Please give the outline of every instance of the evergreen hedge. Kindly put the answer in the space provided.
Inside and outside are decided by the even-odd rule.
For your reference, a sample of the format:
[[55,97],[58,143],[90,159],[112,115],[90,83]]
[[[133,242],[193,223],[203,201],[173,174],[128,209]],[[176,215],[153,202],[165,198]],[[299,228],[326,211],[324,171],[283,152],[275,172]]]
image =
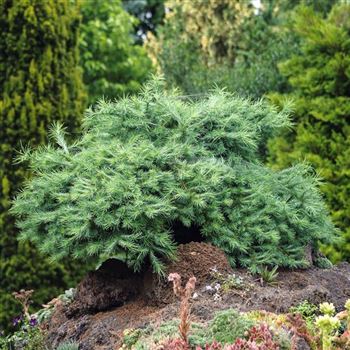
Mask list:
[[21,238],[35,242],[44,253],[57,258],[97,256],[103,259],[113,256],[125,259],[136,271],[149,261],[156,272],[162,273],[164,258],[173,258],[176,253],[176,227],[182,226],[190,241],[196,228],[200,230],[203,239],[213,243],[225,251],[233,265],[247,266],[254,271],[261,265],[276,265],[286,267],[304,267],[308,265],[305,252],[307,246],[317,247],[318,242],[330,242],[334,236],[334,229],[317,188],[317,180],[310,169],[300,164],[276,173],[259,163],[259,150],[270,136],[289,123],[287,109],[278,112],[263,101],[253,103],[219,90],[196,102],[187,101],[174,93],[165,93],[162,80],[155,80],[148,84],[139,96],[122,99],[113,103],[102,101],[94,108],[87,111],[83,121],[83,137],[70,145],[65,141],[64,129],[57,124],[51,132],[57,144],[24,151],[19,160],[28,161],[35,175],[15,200],[13,210],[19,217],[18,224],[21,230]]
[[0,325],[5,327],[21,308],[13,299],[11,293],[22,288],[35,289],[34,299],[37,305],[46,302],[67,287],[72,280],[73,268],[57,264],[50,264],[48,258],[39,254],[28,242],[18,243],[16,239],[17,233],[12,215],[8,213],[12,198],[25,178],[31,173],[21,165],[13,162],[22,143],[30,143],[34,146],[47,141],[47,127],[55,120],[61,120],[72,132],[80,124],[81,114],[85,107],[85,95],[81,77],[81,71],[78,65],[78,34],[80,19],[77,7],[68,0],[16,0],[0,0],[0,26],[1,30],[0,47],[0,222]]
[[350,261],[350,184],[349,180],[350,158],[350,125],[349,121],[350,109],[350,7],[349,3],[335,4],[327,18],[323,18],[310,8],[302,6],[294,17],[294,32],[299,36],[301,43],[301,53],[294,56],[289,60],[281,65],[281,72],[289,80],[292,90],[288,95],[271,94],[271,100],[280,106],[286,98],[294,100],[294,122],[296,126],[294,130],[285,133],[270,142],[270,164],[277,168],[283,168],[301,160],[306,160],[316,169],[325,180],[321,188],[331,212],[334,222],[341,230],[343,239],[336,244],[325,248],[325,252],[335,261],[346,260]]

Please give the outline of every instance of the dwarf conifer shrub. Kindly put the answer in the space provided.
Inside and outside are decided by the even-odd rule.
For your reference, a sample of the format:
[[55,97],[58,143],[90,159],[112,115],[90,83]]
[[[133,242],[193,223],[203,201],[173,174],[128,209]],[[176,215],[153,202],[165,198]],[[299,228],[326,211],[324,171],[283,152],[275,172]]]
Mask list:
[[17,214],[22,239],[29,239],[38,245],[42,251],[55,258],[97,256],[104,258],[114,256],[122,258],[137,271],[148,260],[156,272],[162,272],[164,258],[174,258],[176,251],[174,227],[180,224],[186,227],[198,226],[203,238],[222,248],[227,254],[232,264],[239,264],[256,270],[259,265],[294,267],[306,266],[305,247],[309,245],[316,247],[318,242],[329,242],[335,234],[317,187],[317,180],[306,166],[300,165],[278,172],[272,171],[259,163],[259,152],[268,138],[280,128],[288,124],[288,114],[286,110],[278,112],[263,101],[254,103],[221,91],[215,91],[201,100],[193,102],[185,101],[174,92],[166,93],[159,79],[148,84],[139,96],[122,99],[112,103],[102,101],[93,109],[87,110],[83,122],[83,136],[74,143],[66,144],[63,127],[56,126],[51,133],[57,144],[24,151],[20,158],[29,162],[34,175],[14,202],[13,212]]

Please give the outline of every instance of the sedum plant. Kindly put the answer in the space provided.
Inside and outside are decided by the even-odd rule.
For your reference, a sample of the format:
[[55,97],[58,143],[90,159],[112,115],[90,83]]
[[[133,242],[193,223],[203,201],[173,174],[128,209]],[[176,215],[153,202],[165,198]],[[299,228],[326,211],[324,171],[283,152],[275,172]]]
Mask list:
[[324,302],[320,304],[319,308],[321,313],[325,315],[333,316],[335,313],[335,308],[334,304],[326,302]]
[[332,348],[332,341],[334,337],[335,332],[339,329],[340,325],[340,321],[334,316],[332,316],[328,314],[323,314],[325,315],[319,316],[317,317],[315,323],[319,330],[320,330],[322,346],[322,350],[331,350]]
[[323,315],[316,317],[315,324],[319,332],[322,350],[341,349],[350,349],[350,299],[345,302],[345,310],[336,314],[335,315],[336,310],[333,304],[327,302],[320,304],[320,310]]
[[298,304],[298,305],[294,306],[289,309],[289,312],[293,314],[299,314],[306,323],[307,327],[311,329],[313,325],[317,314],[318,312],[318,307],[314,304],[311,303],[307,300],[305,300]]
[[254,326],[254,322],[244,315],[234,309],[231,309],[218,312],[210,324],[208,333],[213,338],[211,339],[219,342],[223,344],[229,344],[234,342],[238,338],[244,338],[245,334]]
[[196,102],[185,100],[174,91],[165,93],[163,79],[155,79],[145,86],[141,95],[110,102],[102,101],[87,111],[83,120],[83,135],[71,145],[65,141],[65,129],[57,124],[50,133],[55,143],[33,150],[24,150],[18,161],[28,161],[34,175],[14,201],[13,211],[17,216],[22,239],[31,240],[45,253],[55,258],[96,256],[103,259],[113,256],[124,260],[137,271],[148,261],[156,273],[162,273],[164,259],[175,257],[177,230],[179,226],[189,241],[194,239],[194,232],[199,230],[202,238],[223,249],[233,265],[238,264],[256,271],[258,266],[303,267],[308,265],[306,248],[317,248],[318,242],[331,242],[335,232],[317,188],[317,179],[305,165],[298,165],[276,172],[260,164],[259,156],[269,137],[288,124],[288,107],[279,112],[263,101],[252,102],[217,89]]
[[348,299],[345,304],[345,308],[347,312],[347,321],[349,333],[350,331],[350,299]]

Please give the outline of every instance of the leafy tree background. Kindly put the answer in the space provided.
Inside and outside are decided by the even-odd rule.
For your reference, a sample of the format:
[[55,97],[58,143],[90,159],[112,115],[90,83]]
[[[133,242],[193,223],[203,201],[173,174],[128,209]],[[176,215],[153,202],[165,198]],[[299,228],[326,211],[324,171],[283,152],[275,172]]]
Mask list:
[[80,41],[80,49],[81,63],[84,70],[84,82],[87,87],[89,98],[89,104],[94,103],[103,96],[111,99],[135,92],[139,90],[143,81],[151,74],[152,70],[151,62],[146,53],[145,49],[140,45],[135,45],[135,37],[133,34],[134,29],[138,22],[136,18],[124,10],[121,1],[117,0],[104,0],[98,2],[98,7],[95,1],[83,1],[81,5],[82,21]]
[[286,59],[297,47],[296,38],[286,30],[286,23],[282,20],[285,13],[283,5],[277,1],[264,1],[258,14],[250,3],[233,0],[219,1],[212,1],[204,2],[198,1],[187,2],[185,7],[180,0],[166,3],[170,9],[164,24],[157,28],[156,37],[150,33],[146,46],[159,71],[164,74],[169,84],[173,86],[178,86],[187,94],[204,93],[215,84],[247,96],[260,97],[273,88],[280,90],[286,89],[286,79],[278,72],[277,62],[282,59]]
[[[185,94],[193,94],[204,93],[215,84],[244,96],[259,98],[271,91],[287,92],[289,88],[287,78],[278,70],[278,63],[287,59],[299,50],[299,39],[290,28],[290,20],[293,16],[293,9],[300,3],[296,1],[280,0],[262,0],[258,9],[253,7],[249,2],[234,0],[189,1],[184,4],[180,0],[166,1],[168,12],[163,23],[157,29],[155,34],[149,34],[146,46],[149,54],[157,68],[166,78],[170,86],[179,86]],[[333,0],[304,1],[316,11],[323,14],[328,13],[334,2]]]
[[249,3],[229,0],[224,0],[220,2],[213,0],[203,2],[197,0],[183,3],[179,0],[174,0],[166,3],[168,10],[164,25],[158,28],[156,37],[149,32],[146,46],[154,63],[165,76],[170,86],[178,86],[186,93],[191,94],[206,91],[208,86],[212,87],[215,75],[222,65],[233,61],[238,52],[243,21],[253,10]]
[[139,20],[135,27],[135,36],[138,43],[142,44],[148,32],[155,32],[158,26],[163,23],[164,18],[165,14],[165,0],[123,0],[123,6],[127,12],[131,14]]
[[30,172],[18,164],[13,163],[21,144],[29,143],[34,146],[47,142],[47,129],[54,120],[61,120],[73,133],[79,127],[86,97],[81,77],[82,72],[79,66],[78,37],[80,17],[77,7],[67,0],[58,1],[50,0],[20,1],[0,0],[0,26],[1,30],[0,51],[0,135],[1,142],[0,151],[0,197],[0,323],[7,326],[10,318],[16,315],[19,307],[14,302],[10,293],[23,288],[32,288],[36,290],[35,297],[36,304],[46,302],[65,287],[76,282],[79,277],[79,268],[56,263],[50,263],[48,257],[39,253],[31,244],[23,242],[18,243],[16,239],[17,231],[14,225],[14,217],[8,213],[13,198]]

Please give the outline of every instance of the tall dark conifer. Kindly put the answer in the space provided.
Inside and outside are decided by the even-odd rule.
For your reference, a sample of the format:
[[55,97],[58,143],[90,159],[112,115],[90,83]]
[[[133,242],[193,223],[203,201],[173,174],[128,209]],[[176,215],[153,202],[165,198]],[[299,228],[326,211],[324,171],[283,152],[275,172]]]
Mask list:
[[23,166],[12,162],[21,146],[20,142],[35,145],[43,143],[47,138],[46,130],[53,121],[62,121],[73,133],[79,124],[85,102],[85,96],[81,76],[81,71],[78,65],[79,53],[77,43],[80,17],[77,6],[68,0],[0,0],[0,141],[0,290],[0,324],[5,324],[7,319],[13,315],[15,307],[10,293],[21,288],[31,288],[38,290],[35,299],[37,304],[56,294],[60,288],[67,286],[69,275],[63,265],[51,264],[27,243],[17,243],[17,234],[13,216],[8,213],[14,193],[18,191],[23,182],[30,174]]
[[285,95],[275,94],[270,97],[279,105],[287,98],[293,99],[295,107],[294,120],[295,128],[270,142],[270,161],[276,168],[283,168],[297,161],[305,159],[313,165],[325,180],[322,189],[335,222],[342,232],[343,241],[332,247],[327,247],[326,252],[336,261],[343,259],[350,261],[350,187],[349,182],[350,170],[350,125],[349,121],[350,111],[350,8],[349,4],[336,4],[328,16],[324,18],[309,7],[300,7],[294,23],[294,32],[299,35],[301,42],[301,53],[293,56],[290,60],[281,65],[281,72],[288,80],[292,88],[292,93]]

